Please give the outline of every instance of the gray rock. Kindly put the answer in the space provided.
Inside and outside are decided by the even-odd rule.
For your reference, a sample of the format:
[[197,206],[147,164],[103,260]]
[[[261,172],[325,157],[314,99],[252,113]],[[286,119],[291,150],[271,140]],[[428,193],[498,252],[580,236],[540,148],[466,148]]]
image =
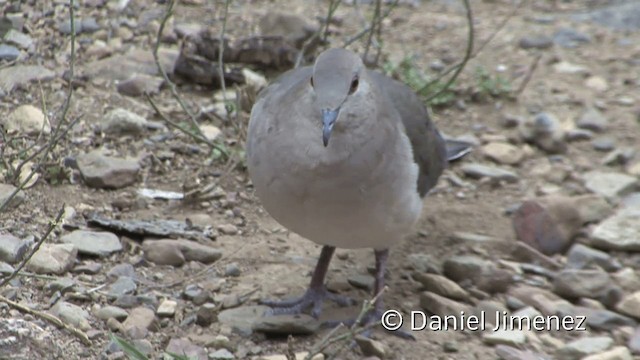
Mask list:
[[415,273],[411,276],[423,285],[424,290],[435,293],[442,296],[456,300],[465,300],[469,298],[469,294],[456,283],[441,275],[424,273]]
[[271,309],[267,306],[258,305],[254,306],[244,306],[221,311],[218,315],[218,321],[222,324],[224,324],[245,334],[250,334],[252,331],[253,324],[265,314],[265,313]]
[[233,263],[227,264],[225,268],[225,276],[232,277],[237,277],[241,275],[241,271],[237,263]]
[[141,170],[137,160],[109,157],[104,155],[99,151],[94,151],[89,153],[80,155],[77,158],[78,168],[85,182],[88,186],[96,188],[117,189],[131,185],[136,182],[138,173]]
[[633,357],[627,348],[623,346],[617,346],[610,350],[600,353],[591,355],[583,358],[582,360],[633,360]]
[[585,307],[576,306],[567,310],[571,310],[563,315],[574,316],[578,315],[585,317],[586,324],[590,327],[596,330],[609,331],[621,326],[635,326],[636,322],[631,318],[612,311],[601,309],[594,309]]
[[207,327],[218,320],[218,308],[215,304],[211,303],[206,303],[199,307],[196,313],[196,324],[201,325],[199,326]]
[[595,247],[607,250],[636,251],[640,251],[640,208],[623,208],[611,217],[607,219],[595,227],[591,234],[591,245]]
[[122,251],[122,245],[119,239],[115,234],[108,232],[100,232],[81,230],[77,230],[65,235],[60,238],[60,242],[74,244],[80,254],[90,255],[104,257],[116,252]]
[[590,43],[592,38],[588,35],[571,28],[561,28],[554,34],[553,38],[555,43],[562,47],[569,48],[573,48],[583,44]]
[[573,205],[578,211],[582,224],[597,222],[599,222],[610,216],[613,212],[613,208],[604,197],[596,194],[587,194],[579,196],[572,197]]
[[163,239],[155,240],[150,239],[143,242],[143,249],[145,252],[154,250],[154,248],[160,247],[173,248],[180,252],[186,261],[196,261],[208,264],[215,262],[222,257],[222,250],[205,245],[204,245],[194,241],[183,239]]
[[640,278],[634,269],[626,267],[612,274],[612,277],[618,285],[622,287],[625,291],[630,292],[640,291]]
[[52,314],[59,318],[61,320],[68,324],[85,331],[91,329],[89,321],[89,313],[82,308],[74,304],[68,303],[64,301],[59,301],[51,310]]
[[526,341],[526,335],[524,331],[520,330],[515,330],[499,329],[495,331],[485,331],[482,338],[484,343],[490,345],[498,345],[519,346],[523,345]]
[[563,297],[570,299],[575,299],[583,297],[596,299],[606,295],[611,290],[612,281],[609,275],[605,272],[599,269],[564,269],[558,273],[553,282],[553,291]]
[[191,360],[209,360],[205,349],[204,348],[194,344],[186,338],[172,338],[165,349],[165,352],[170,353],[182,355]]
[[439,273],[441,272],[435,264],[436,264],[432,256],[422,253],[416,253],[414,254],[410,254],[407,256],[408,264],[411,268],[418,272],[425,273]]
[[553,40],[551,37],[543,35],[538,35],[536,36],[526,36],[520,39],[519,46],[524,49],[545,49],[550,48],[553,44]]
[[5,42],[11,44],[15,45],[22,49],[29,49],[33,44],[33,39],[28,35],[20,32],[14,29],[10,29],[5,35],[4,38]]
[[588,20],[607,27],[617,30],[621,30],[636,31],[640,29],[640,7],[637,2],[632,0],[630,1],[619,1],[607,3],[612,5],[606,6],[599,6],[585,13],[583,12],[572,16],[572,18],[583,21]]
[[177,302],[173,300],[166,299],[162,302],[161,302],[156,311],[156,314],[160,317],[172,317],[175,315],[178,303]]
[[470,163],[462,165],[461,169],[465,176],[475,179],[488,178],[497,181],[503,181],[511,183],[517,182],[519,178],[518,175],[510,171],[500,168],[492,166],[484,165],[476,163]]
[[109,305],[101,308],[95,311],[94,314],[97,318],[105,321],[111,318],[114,318],[119,321],[124,321],[128,316],[128,312],[120,307],[114,306]]
[[475,283],[479,278],[488,272],[493,266],[491,262],[472,255],[461,255],[459,256],[455,256],[447,259],[443,265],[444,275],[453,280],[459,283],[468,280]]
[[164,83],[164,79],[161,77],[143,74],[134,74],[129,78],[117,84],[117,91],[121,94],[134,97],[141,96],[145,94],[155,94],[160,92],[160,89]]
[[90,261],[85,263],[75,266],[72,271],[73,273],[86,274],[94,275],[98,273],[102,270],[103,266],[101,263],[97,262]]
[[576,141],[582,141],[589,140],[593,139],[594,135],[592,131],[584,129],[571,129],[569,130],[568,130],[565,136],[566,136],[567,141],[571,142]]
[[21,105],[11,112],[8,117],[0,122],[5,126],[7,133],[12,134],[14,133],[30,135],[37,135],[41,133],[48,134],[51,132],[50,124],[41,109],[31,105]]
[[623,173],[609,172],[604,172],[595,170],[584,174],[585,187],[592,192],[603,196],[608,199],[615,199],[631,193],[638,189],[638,178]]
[[597,109],[594,107],[590,107],[576,120],[576,126],[580,128],[590,130],[596,132],[602,132],[607,128],[608,122],[607,118]]
[[374,357],[380,359],[386,359],[388,351],[382,342],[377,341],[361,335],[355,336],[355,341],[361,350],[364,356],[370,357]]
[[347,280],[353,287],[366,290],[370,290],[373,288],[374,284],[374,279],[372,276],[368,275],[358,274],[353,274],[355,275],[350,275]]
[[621,147],[623,148],[618,148],[611,151],[602,159],[601,163],[608,166],[621,165],[625,165],[634,158],[635,154],[635,149],[628,147]]
[[134,280],[129,277],[125,276],[120,276],[117,280],[108,287],[107,292],[108,296],[115,298],[119,297],[126,294],[132,294],[137,290],[137,286]]
[[616,305],[616,310],[621,313],[632,317],[636,319],[640,319],[640,290],[630,294],[625,295],[621,301]]
[[[17,188],[15,186],[7,184],[0,184],[0,205],[4,204],[9,198]],[[16,194],[10,201],[5,209],[5,211],[8,209],[12,209],[18,206],[25,201],[25,195],[24,191],[20,190]]]
[[17,65],[0,69],[0,93],[10,94],[17,86],[23,86],[33,81],[45,82],[54,78],[56,74],[51,70],[39,65]]
[[20,55],[20,50],[14,46],[3,44],[0,43],[0,60],[11,61],[13,61],[17,59]]
[[616,143],[615,139],[610,136],[601,136],[592,140],[591,144],[595,150],[605,152],[611,151],[616,148],[615,147],[615,143]]
[[565,134],[560,122],[555,115],[545,112],[537,113],[533,118],[528,119],[520,124],[519,131],[522,138],[548,153],[555,154],[565,153],[567,150],[567,145],[565,141]]
[[519,148],[513,145],[507,143],[499,142],[491,142],[481,147],[480,149],[484,156],[493,161],[500,164],[515,165],[519,164],[522,160],[524,156],[524,152]]
[[305,314],[299,315],[277,315],[258,318],[254,323],[252,327],[254,331],[274,335],[309,335],[314,333],[320,328],[320,323],[317,319]]
[[565,360],[579,360],[587,356],[608,350],[614,343],[613,339],[607,336],[597,336],[595,337],[585,337],[571,342],[559,349],[556,353],[556,357]]
[[627,343],[627,346],[632,353],[636,355],[640,354],[640,327],[636,327],[633,333],[630,337]]
[[611,257],[608,253],[580,244],[574,244],[569,250],[567,256],[567,267],[574,269],[584,269],[596,266],[600,267],[606,271],[611,272],[617,271],[621,268],[621,264],[616,259]]
[[117,264],[112,267],[107,273],[107,276],[114,278],[118,278],[119,277],[124,276],[132,278],[136,278],[136,274],[135,269],[132,264],[122,263],[121,264]]
[[20,261],[24,256],[28,250],[31,243],[28,239],[22,240],[10,234],[0,234],[0,261],[6,262],[10,264],[14,264]]
[[112,110],[105,115],[104,122],[102,129],[107,134],[116,136],[121,135],[139,135],[143,133],[146,127],[147,121],[145,118],[122,108],[117,108]]
[[147,356],[149,356],[154,350],[155,349],[153,344],[148,340],[144,339],[137,339],[132,341],[132,345],[139,351],[143,354]]
[[77,285],[74,279],[63,277],[55,280],[49,283],[45,286],[45,290],[46,290],[48,294],[51,294],[58,291],[62,294],[64,294],[74,289]]
[[496,345],[495,350],[496,354],[500,360],[550,360],[551,358],[541,354],[532,352],[531,350],[521,350],[511,346],[505,345]]
[[444,297],[431,292],[422,292],[420,295],[420,307],[432,314],[442,317],[449,315],[459,316],[463,310],[465,314],[470,314],[472,310],[470,306]]
[[209,352],[208,358],[212,360],[230,360],[235,359],[235,356],[229,350],[225,349],[219,349],[214,352],[210,353]]
[[[95,19],[91,17],[81,19],[79,18],[74,19],[74,28],[76,34],[85,33],[89,33],[94,32],[100,29],[100,27]],[[68,19],[66,19],[59,23],[58,24],[58,31],[65,35],[70,35],[72,30],[71,27],[71,21]]]
[[155,330],[156,328],[155,316],[154,311],[145,307],[137,307],[132,309],[129,315],[123,324],[126,335],[130,336],[131,339],[140,339],[145,338],[150,330]]
[[480,318],[484,318],[487,325],[497,325],[500,320],[499,314],[509,313],[507,309],[504,305],[499,302],[491,300],[482,300],[475,305],[473,309],[473,314]]
[[32,257],[28,262],[26,266],[27,270],[40,274],[56,274],[61,275],[68,271],[73,265],[77,256],[77,248],[71,244],[48,244],[44,243],[40,248]]

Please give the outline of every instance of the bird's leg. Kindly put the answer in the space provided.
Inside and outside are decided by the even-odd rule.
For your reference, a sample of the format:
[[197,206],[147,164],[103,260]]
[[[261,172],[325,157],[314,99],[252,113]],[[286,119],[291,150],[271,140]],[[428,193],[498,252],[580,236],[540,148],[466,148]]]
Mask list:
[[317,318],[320,314],[322,310],[322,302],[326,299],[336,302],[339,306],[349,306],[354,304],[353,300],[347,297],[332,293],[328,291],[324,283],[331,259],[335,251],[335,247],[331,246],[323,246],[321,253],[313,273],[310,284],[305,294],[298,298],[281,301],[276,301],[266,300],[261,303],[272,308],[270,315],[287,314],[299,314],[311,305],[311,315]]

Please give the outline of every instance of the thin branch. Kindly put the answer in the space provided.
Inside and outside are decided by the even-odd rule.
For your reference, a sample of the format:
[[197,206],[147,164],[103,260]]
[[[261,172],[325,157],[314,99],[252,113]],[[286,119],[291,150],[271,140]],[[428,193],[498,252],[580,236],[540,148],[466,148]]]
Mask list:
[[381,23],[377,20],[380,16],[381,12],[381,6],[382,0],[376,0],[376,1],[373,18],[372,17],[369,34],[365,48],[364,55],[363,53],[363,58],[367,58],[373,38],[374,33],[377,26],[380,26]]
[[516,91],[514,95],[517,97],[522,93],[529,82],[533,74],[537,68],[537,67],[542,56],[542,54],[538,54],[532,63],[520,85]]
[[[230,5],[231,0],[225,0],[224,13],[221,31],[219,37],[218,62],[218,69],[224,105],[227,115],[226,119],[228,122],[231,113],[230,104],[227,103],[226,92],[226,87],[224,75],[224,65],[223,61],[224,47],[224,38],[226,31],[229,3]],[[237,108],[236,111],[240,111]]]
[[51,220],[48,227],[44,234],[36,243],[29,254],[21,261],[18,267],[7,277],[3,279],[0,283],[0,288],[9,283],[13,279],[17,276],[17,275],[28,262],[32,257],[40,248],[41,246],[51,233],[59,224],[61,220],[65,210],[65,204],[63,204],[56,217],[52,222]]
[[84,344],[90,347],[92,344],[86,333],[81,330],[74,327],[70,325],[65,323],[58,318],[52,315],[45,312],[37,311],[13,301],[1,295],[0,296],[0,301],[5,303],[10,306],[20,311],[34,316],[42,319],[58,327],[66,330],[76,337]]
[[[474,34],[473,17],[471,8],[468,0],[463,0],[466,11],[468,26],[468,38],[466,50],[465,55],[462,61],[456,69],[454,73],[443,87],[441,87],[438,91],[431,95],[426,99],[427,102],[433,99],[441,94],[449,88],[457,78],[460,74],[470,59],[472,55],[474,43]],[[425,90],[434,82],[430,82],[418,91],[418,93],[422,93]]]
[[336,10],[337,10],[342,0],[331,0],[329,5],[329,9],[327,13],[326,17],[324,21],[324,26],[319,28],[310,38],[305,41],[302,47],[297,56],[295,63],[294,68],[298,68],[301,64],[308,47],[316,41],[320,37],[320,33],[323,32],[324,33],[322,42],[326,44],[330,23]]
[[[343,43],[342,47],[346,47],[352,44],[360,39],[371,31],[372,31],[372,26],[368,26],[352,37],[348,39]],[[400,0],[396,0],[387,10],[380,18],[380,21],[382,21],[388,17],[398,4]]]

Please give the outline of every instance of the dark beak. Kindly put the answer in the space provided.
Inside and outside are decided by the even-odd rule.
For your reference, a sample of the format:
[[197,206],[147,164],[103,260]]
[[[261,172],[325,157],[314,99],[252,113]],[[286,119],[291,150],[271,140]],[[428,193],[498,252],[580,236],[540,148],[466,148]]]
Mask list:
[[323,132],[322,131],[323,139],[323,143],[325,147],[327,146],[331,135],[332,130],[337,119],[339,112],[339,108],[335,110],[331,110],[327,109],[322,110]]

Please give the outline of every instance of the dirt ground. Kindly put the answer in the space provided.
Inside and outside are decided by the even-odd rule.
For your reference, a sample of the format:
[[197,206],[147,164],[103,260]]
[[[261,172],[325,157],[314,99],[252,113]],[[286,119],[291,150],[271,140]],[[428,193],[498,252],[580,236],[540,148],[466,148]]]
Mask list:
[[[420,287],[410,276],[414,270],[408,255],[427,254],[437,268],[454,255],[473,254],[492,261],[511,260],[516,238],[508,211],[524,200],[545,194],[553,188],[570,195],[584,193],[580,175],[597,168],[626,172],[624,165],[606,166],[599,161],[607,154],[596,150],[590,141],[573,141],[557,162],[570,172],[566,180],[555,184],[532,170],[552,156],[520,140],[517,128],[504,127],[505,118],[527,119],[541,111],[554,114],[566,128],[588,107],[595,106],[609,119],[605,135],[613,138],[616,148],[637,148],[640,135],[640,30],[619,31],[589,20],[580,22],[571,16],[599,9],[614,2],[529,0],[520,5],[507,0],[472,1],[476,48],[485,46],[471,59],[455,85],[455,99],[451,104],[431,108],[436,125],[449,136],[474,136],[484,143],[503,137],[525,151],[526,157],[513,166],[499,165],[516,173],[518,181],[495,183],[465,178],[460,168],[464,163],[491,163],[478,149],[450,167],[425,202],[424,212],[415,234],[391,249],[386,307],[407,312],[420,309]],[[153,121],[162,122],[143,97],[128,97],[117,92],[115,81],[84,79],[76,89],[68,117],[83,117],[55,152],[56,161],[100,148],[109,148],[119,155],[141,158],[142,170],[136,184],[112,191],[87,187],[77,175],[56,185],[42,179],[33,187],[25,190],[26,200],[18,207],[0,215],[0,233],[10,233],[18,237],[42,233],[63,203],[76,210],[75,224],[92,210],[115,219],[191,219],[206,225],[233,224],[240,232],[233,235],[220,234],[210,245],[221,250],[224,257],[202,277],[193,276],[207,266],[191,262],[181,266],[157,265],[144,260],[139,240],[121,236],[125,249],[106,258],[78,256],[77,263],[102,262],[102,271],[93,275],[64,274],[95,287],[111,281],[105,273],[117,263],[134,264],[139,280],[136,293],[178,300],[178,316],[160,321],[160,328],[145,337],[153,347],[152,358],[159,358],[170,339],[222,335],[229,337],[231,351],[239,360],[257,355],[285,354],[287,339],[240,334],[217,322],[207,327],[180,322],[198,309],[181,295],[187,285],[196,284],[214,291],[214,299],[221,302],[225,297],[249,294],[244,305],[255,305],[259,300],[304,292],[320,247],[285,230],[260,207],[242,163],[229,171],[223,161],[212,159],[206,151],[195,154],[177,153],[175,145],[195,144],[182,134],[164,143],[148,144],[148,136],[111,138],[94,131],[107,111],[120,106]],[[396,64],[412,56],[416,67],[435,77],[434,63],[450,64],[461,59],[467,44],[467,19],[460,2],[444,0],[422,2],[416,7],[400,4],[384,22],[382,34],[382,63]],[[373,338],[387,346],[387,356],[394,359],[497,359],[496,349],[475,332],[449,331],[415,331],[416,341],[407,341],[376,331]],[[67,87],[62,77],[69,42],[53,26],[67,14],[62,6],[28,1],[24,9],[51,10],[55,20],[26,21],[38,46],[23,62],[45,65],[57,72],[55,79],[41,82],[43,96],[52,112],[62,105]],[[122,358],[123,354],[109,349],[107,322],[91,317],[91,346],[85,346],[70,334],[9,306],[0,306],[0,316],[38,323],[52,339],[47,352],[30,358],[102,359]],[[258,34],[257,19],[268,10],[279,9],[301,14],[313,23],[326,16],[328,1],[232,1],[227,27],[230,37]],[[139,187],[181,192],[184,184],[197,178],[201,184],[217,183],[223,173],[219,186],[236,200],[231,208],[216,200],[193,204],[159,200],[143,200],[135,193]],[[342,287],[343,293],[361,301],[370,297],[369,292],[345,284],[348,277],[366,274],[373,263],[372,250],[337,250],[327,280]],[[44,288],[50,279],[19,277],[0,293],[32,308],[46,311],[54,299]],[[174,24],[203,24],[219,32],[223,8],[219,1],[192,1],[177,5]],[[332,27],[331,45],[338,46],[362,29],[373,5],[341,5],[335,14],[341,25]],[[78,16],[95,16],[102,28],[113,28],[109,20],[137,19],[136,10],[165,9],[161,2],[136,0],[123,12],[80,3]],[[551,36],[564,27],[586,35],[591,39],[572,48],[555,44],[543,49],[523,49],[521,39],[538,35]],[[479,95],[478,67],[506,79],[513,89],[528,81],[517,97]],[[0,99],[0,118],[22,104],[39,105],[41,98],[37,84],[33,83]],[[220,127],[231,149],[241,149],[249,114],[243,112],[235,125],[206,121]],[[191,104],[201,108],[213,103],[211,89],[184,83],[177,90]],[[121,54],[133,48],[151,50],[153,34],[130,24],[134,34],[113,51]],[[165,86],[154,98],[177,121],[187,121]],[[81,74],[97,60],[85,54],[94,37],[90,34],[81,36],[76,70]],[[519,347],[550,359],[557,358],[545,339],[530,340]],[[326,332],[296,337],[291,346],[297,351],[308,351]],[[95,305],[110,303],[103,295],[86,300],[65,299],[91,312]],[[494,239],[483,244],[453,239],[457,231],[483,235]],[[357,308],[339,309],[327,303],[323,315],[328,318],[357,313]],[[640,259],[635,253],[611,252],[624,265],[635,267]],[[561,73],[555,67],[563,62],[585,67],[582,73]],[[589,330],[589,336],[605,334],[613,337],[617,345],[627,346],[615,331]],[[339,359],[365,358],[360,349],[345,349]],[[564,343],[584,335],[562,332],[551,335]],[[225,267],[233,263],[241,270],[239,276],[225,276]],[[152,157],[162,151],[174,153],[170,159],[158,162]],[[69,230],[57,229],[47,242],[54,243]],[[508,295],[499,292],[489,298],[504,304]],[[455,185],[455,176],[464,179],[466,186]],[[239,351],[258,347],[255,355]],[[565,262],[564,254],[556,254],[555,260]],[[350,48],[362,51],[361,41]],[[177,49],[177,43],[161,46]],[[593,77],[605,81],[593,85]],[[0,8],[11,3],[0,0]],[[124,36],[116,31],[112,37]]]

